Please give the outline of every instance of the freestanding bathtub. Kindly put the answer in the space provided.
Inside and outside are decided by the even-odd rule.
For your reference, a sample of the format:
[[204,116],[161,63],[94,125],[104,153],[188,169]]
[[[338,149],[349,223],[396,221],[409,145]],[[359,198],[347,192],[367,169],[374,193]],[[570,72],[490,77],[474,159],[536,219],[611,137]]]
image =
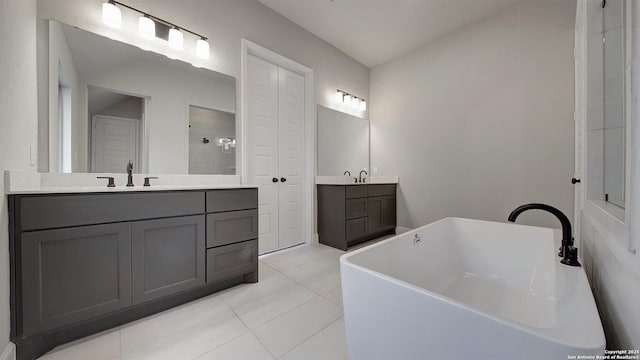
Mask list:
[[605,340],[597,309],[583,268],[563,265],[557,255],[561,235],[552,229],[458,218],[447,218],[342,256],[340,260],[345,322],[350,360],[394,359],[567,359],[572,356],[604,354]]

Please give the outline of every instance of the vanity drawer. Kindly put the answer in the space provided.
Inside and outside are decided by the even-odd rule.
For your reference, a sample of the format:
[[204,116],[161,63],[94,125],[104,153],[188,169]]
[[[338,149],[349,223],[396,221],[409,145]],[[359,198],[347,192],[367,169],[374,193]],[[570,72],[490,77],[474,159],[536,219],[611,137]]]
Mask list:
[[204,212],[205,198],[203,191],[173,191],[171,192],[134,193],[75,194],[55,195],[27,195],[17,197],[16,204],[19,216],[17,223],[22,231],[105,223],[198,214]]
[[219,212],[239,210],[254,209],[258,207],[258,188],[252,188],[250,189],[228,189],[208,191],[206,193],[206,211],[210,213],[213,212]]
[[368,196],[371,197],[377,196],[394,195],[396,194],[396,185],[394,184],[380,184],[376,185],[367,185],[368,187]]
[[354,198],[358,198],[367,197],[367,186],[365,185],[349,185],[351,186],[346,186],[346,197],[347,199]]
[[247,240],[256,239],[258,236],[258,210],[243,210],[228,212],[211,214],[207,214],[207,248],[225,245]]
[[350,219],[364,217],[368,214],[367,198],[359,198],[355,199],[350,199],[346,200],[346,219]]
[[252,240],[235,244],[217,247],[207,250],[207,282],[209,283],[244,275],[251,272],[257,271],[258,267],[257,258],[257,240]]
[[346,221],[346,239],[347,243],[353,242],[365,237],[368,235],[368,220],[367,216],[362,218],[354,219]]

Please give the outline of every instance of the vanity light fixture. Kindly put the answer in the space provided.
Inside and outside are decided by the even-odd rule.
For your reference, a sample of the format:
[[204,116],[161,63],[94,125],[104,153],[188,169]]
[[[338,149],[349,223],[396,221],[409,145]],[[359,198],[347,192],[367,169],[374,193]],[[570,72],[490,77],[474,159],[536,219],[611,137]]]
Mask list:
[[204,36],[140,10],[115,0],[107,0],[102,6],[102,15],[103,23],[114,28],[121,28],[122,24],[122,17],[120,7],[134,11],[142,15],[138,20],[138,31],[141,36],[146,39],[152,40],[157,37],[167,40],[169,46],[174,49],[179,50],[183,50],[184,44],[184,32],[187,32],[197,37],[195,53],[197,57],[204,59],[209,59],[210,53],[208,39]]
[[169,46],[177,50],[182,50],[183,48],[184,41],[183,36],[183,34],[179,29],[175,28],[171,28],[169,31],[168,38]]
[[354,109],[362,111],[366,111],[366,101],[362,98],[353,95],[339,89],[337,89],[333,99],[337,102],[345,105],[350,106]]
[[146,39],[153,40],[155,37],[155,22],[150,18],[145,15],[139,17],[138,24],[138,31],[140,36]]
[[200,58],[205,59],[209,59],[210,55],[209,44],[206,39],[205,37],[198,39],[196,43],[196,55]]
[[102,6],[102,18],[103,22],[108,26],[113,28],[120,29],[122,24],[122,18],[120,9],[117,6],[110,2],[105,2]]

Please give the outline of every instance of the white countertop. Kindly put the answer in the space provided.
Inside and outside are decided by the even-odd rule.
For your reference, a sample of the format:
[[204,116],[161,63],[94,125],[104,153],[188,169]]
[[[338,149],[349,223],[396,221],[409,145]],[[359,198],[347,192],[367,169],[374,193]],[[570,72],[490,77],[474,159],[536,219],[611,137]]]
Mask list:
[[231,189],[238,188],[257,188],[257,185],[220,184],[204,184],[202,185],[153,185],[149,187],[139,186],[130,187],[120,186],[110,188],[105,186],[66,187],[44,187],[31,189],[15,190],[7,192],[8,195],[25,194],[67,193],[97,193],[130,192],[168,191],[187,190]]
[[[126,187],[127,174],[110,174],[78,173],[70,174],[5,171],[5,194],[11,195],[18,194],[74,193],[98,193],[131,192],[166,191],[247,188],[257,188],[257,185],[240,184],[240,175],[200,175],[166,174],[153,175],[149,174],[133,174],[134,187]],[[111,176],[115,178],[116,187],[108,188],[106,179],[96,179],[96,176]],[[144,179],[148,176],[158,176],[160,179],[152,179],[149,187],[143,187]]]
[[400,179],[396,176],[374,176],[366,178],[365,182],[361,183],[355,183],[355,177],[343,176],[316,176],[315,181],[316,185],[356,185],[379,184],[398,184]]

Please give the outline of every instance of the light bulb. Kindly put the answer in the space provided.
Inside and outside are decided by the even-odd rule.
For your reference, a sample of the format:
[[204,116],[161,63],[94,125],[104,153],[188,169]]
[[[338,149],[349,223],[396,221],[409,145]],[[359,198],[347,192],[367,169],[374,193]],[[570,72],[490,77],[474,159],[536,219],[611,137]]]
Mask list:
[[337,102],[342,102],[343,98],[343,94],[340,90],[336,90],[334,97],[334,100]]
[[171,28],[169,31],[168,40],[170,47],[171,47],[178,50],[182,50],[183,48],[183,34],[179,29],[175,28]]
[[155,22],[150,18],[143,16],[142,15],[139,19],[138,29],[139,33],[140,36],[146,39],[150,39],[151,40],[155,38]]
[[113,28],[120,29],[122,24],[122,20],[121,13],[120,9],[115,5],[106,1],[102,6],[102,19],[104,24],[108,26]]
[[352,108],[355,109],[359,109],[360,105],[360,99],[356,97],[353,97],[351,104]]
[[208,59],[210,55],[209,44],[206,40],[202,38],[203,39],[198,39],[196,43],[196,55],[200,58],[204,59]]
[[352,104],[351,103],[351,97],[352,99],[351,95],[345,94],[343,98],[343,104],[348,105]]
[[366,103],[363,99],[360,103],[360,109],[361,111],[365,111],[366,109]]

